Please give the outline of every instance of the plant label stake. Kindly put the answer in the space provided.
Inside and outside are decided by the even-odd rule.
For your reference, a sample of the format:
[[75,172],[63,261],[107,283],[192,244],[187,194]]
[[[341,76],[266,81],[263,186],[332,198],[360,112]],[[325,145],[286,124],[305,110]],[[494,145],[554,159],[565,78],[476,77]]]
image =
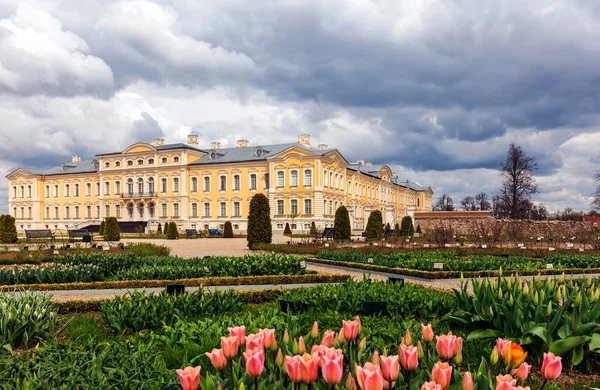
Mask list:
[[579,248],[579,252],[584,252],[584,248]]
[[414,232],[413,237],[416,238],[420,237],[420,233],[415,233]]
[[429,248],[429,244],[423,244],[424,249],[425,248]]
[[374,246],[378,246],[379,244],[376,242],[373,243]]
[[521,248],[525,245],[523,243],[519,243],[516,245],[520,248]]
[[434,263],[434,269],[443,269],[443,263]]
[[386,243],[386,247],[391,248],[392,246],[392,245],[388,243],[387,245]]
[[329,244],[327,243],[326,242],[324,246],[326,247],[329,247]]
[[368,260],[367,260],[369,264],[373,264],[373,258],[368,258]]
[[484,243],[481,247],[482,249],[486,249],[487,247],[486,243],[485,245]]
[[548,263],[547,265],[546,263],[546,269],[553,269],[553,265],[552,263]]
[[555,251],[555,248],[553,247],[549,247],[548,250],[551,251]]
[[300,265],[302,268],[306,268],[306,261],[302,261],[301,260]]

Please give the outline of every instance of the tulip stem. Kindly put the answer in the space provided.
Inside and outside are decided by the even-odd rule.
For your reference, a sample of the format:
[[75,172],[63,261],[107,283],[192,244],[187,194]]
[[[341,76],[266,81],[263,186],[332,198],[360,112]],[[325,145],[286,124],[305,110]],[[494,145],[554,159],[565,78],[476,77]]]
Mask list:
[[351,373],[351,341],[348,341],[347,347],[348,357],[348,372]]
[[231,386],[232,390],[234,390],[235,383],[234,378],[233,360],[234,359],[230,360],[230,370],[231,382]]
[[254,380],[255,390],[258,390],[258,377],[255,377]]
[[[411,387],[410,384],[411,371],[408,371],[407,369],[406,380],[407,386],[407,390],[410,390]],[[390,388],[391,390],[391,387]]]
[[540,389],[541,390],[543,390],[545,388],[547,381],[546,379],[545,379]]
[[425,343],[425,351],[426,361],[429,362],[429,343]]

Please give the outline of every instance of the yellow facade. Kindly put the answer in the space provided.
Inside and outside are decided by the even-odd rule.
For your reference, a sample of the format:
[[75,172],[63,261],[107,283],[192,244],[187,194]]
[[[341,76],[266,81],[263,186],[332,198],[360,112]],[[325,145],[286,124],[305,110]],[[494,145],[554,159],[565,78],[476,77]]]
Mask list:
[[308,230],[313,220],[320,229],[333,224],[335,210],[342,204],[349,209],[353,230],[363,230],[370,212],[377,209],[383,213],[384,223],[396,224],[404,216],[415,212],[431,210],[432,190],[410,182],[399,182],[388,166],[376,168],[364,162],[350,163],[335,149],[328,149],[324,144],[312,149],[308,135],[301,135],[296,143],[249,147],[247,141],[239,140],[237,148],[220,149],[220,143],[215,143],[208,149],[197,148],[197,136],[189,135],[187,144],[166,144],[158,138],[153,144],[141,143],[135,144],[120,152],[97,155],[95,160],[83,161],[75,155],[71,162],[42,172],[35,172],[20,168],[7,175],[9,182],[9,210],[16,219],[18,230],[45,228],[55,230],[82,228],[99,223],[106,216],[116,217],[121,221],[146,221],[148,232],[156,229],[158,223],[176,222],[180,228],[221,228],[226,221],[231,221],[235,230],[245,232],[250,199],[255,193],[263,193],[269,197],[274,230],[282,230],[287,222],[296,230]]

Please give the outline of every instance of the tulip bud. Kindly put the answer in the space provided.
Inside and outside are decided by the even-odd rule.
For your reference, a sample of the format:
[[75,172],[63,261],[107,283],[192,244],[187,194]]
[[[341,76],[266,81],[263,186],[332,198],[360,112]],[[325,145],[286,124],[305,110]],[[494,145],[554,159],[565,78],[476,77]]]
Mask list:
[[359,351],[364,351],[366,348],[366,337],[362,337],[364,338],[359,342]]
[[581,294],[581,290],[577,295],[575,301],[575,306],[578,307],[581,305],[582,298]]
[[539,295],[541,302],[544,302],[546,298],[545,295],[545,291],[543,288],[541,291],[540,289],[540,293]]
[[500,302],[503,298],[503,294],[501,286],[498,290],[498,300],[500,300]]
[[565,275],[563,271],[559,279],[559,282],[562,283],[565,281]]
[[306,349],[304,340],[303,336],[300,336],[298,344],[298,354],[303,355],[306,351]]
[[357,387],[356,382],[351,373],[349,373],[346,380],[345,385],[345,389],[348,390],[357,390]]
[[376,350],[373,355],[372,359],[372,363],[375,365],[379,365],[380,364],[380,360],[378,351]]
[[288,344],[290,340],[290,336],[289,335],[287,327],[284,332],[283,338],[283,342],[286,344]]
[[418,356],[419,360],[420,360],[424,359],[425,355],[424,356],[424,351],[420,340],[418,340],[417,344]]
[[453,359],[454,363],[458,365],[460,365],[462,363],[463,359],[462,355],[462,351],[463,350],[459,349],[457,354],[456,355]]
[[275,363],[276,361],[277,366],[281,367],[282,366],[284,361],[282,351],[280,347],[279,349],[276,358]]
[[245,387],[244,383],[242,381],[239,388],[239,390],[246,390]]
[[591,286],[592,282],[591,276],[588,276],[588,277],[585,282],[585,287],[588,288]]
[[461,285],[464,284],[464,276],[462,271],[460,274],[460,281]]
[[512,307],[514,306],[514,299],[512,293],[511,293],[509,297],[509,306]]
[[502,277],[503,273],[503,270],[501,265],[498,272],[499,277]]
[[387,358],[387,347],[384,347],[383,354],[382,356],[386,356]]
[[338,341],[340,345],[344,345],[346,342],[346,340],[344,336],[343,330],[339,330],[341,331],[338,334],[338,336],[337,341]]
[[550,317],[552,313],[553,310],[552,301],[549,301],[548,303],[547,310],[546,315],[547,313],[547,317]]
[[492,306],[489,306],[489,316],[493,318],[494,317],[494,313],[493,308]]
[[541,281],[541,275],[539,272],[534,278],[534,282],[537,284],[539,284]]
[[313,325],[312,331],[311,334],[312,339],[315,340],[318,338],[319,332],[318,327],[318,323],[315,321]]
[[410,332],[407,328],[406,331],[405,336],[405,340],[406,346],[411,346],[412,344],[412,340]]
[[299,348],[298,342],[296,338],[294,338],[293,344],[292,351],[295,355],[298,354]]
[[512,358],[511,348],[509,347],[510,348],[506,348],[504,359],[504,363],[506,365],[504,366],[511,367],[511,356]]
[[529,293],[529,290],[528,283],[526,282],[524,282],[523,290],[523,294],[526,295],[530,294]]
[[560,305],[560,302],[562,298],[561,288],[559,287],[556,292],[557,301]]
[[357,315],[354,320],[358,322],[358,329],[357,334],[361,334],[362,329],[362,325],[360,319],[361,318]]
[[490,358],[490,362],[492,365],[496,365],[498,363],[499,359],[499,354],[498,347],[496,346],[494,346]]
[[539,301],[539,297],[537,289],[534,294],[533,299],[534,304],[536,304],[537,305]]

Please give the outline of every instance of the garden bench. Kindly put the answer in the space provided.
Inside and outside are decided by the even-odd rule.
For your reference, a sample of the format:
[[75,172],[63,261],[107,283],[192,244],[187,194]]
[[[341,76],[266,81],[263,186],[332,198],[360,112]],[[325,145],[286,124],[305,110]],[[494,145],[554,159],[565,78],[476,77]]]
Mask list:
[[52,233],[50,229],[36,229],[34,230],[25,230],[26,236],[26,242],[30,242],[31,239],[50,239],[51,242],[54,242],[55,238],[54,234]]
[[216,229],[212,228],[207,230],[209,231],[208,232],[209,236],[213,237],[218,236],[216,237],[221,237],[223,233],[220,229]]
[[201,237],[201,233],[200,233],[194,229],[185,229],[186,237],[186,239],[194,238],[198,238]]
[[76,238],[81,238],[82,243],[83,242],[91,242],[92,240],[92,234],[91,234],[85,229],[75,229],[73,230],[67,230],[69,238],[69,242],[74,242],[78,239]]
[[325,228],[323,232],[320,237],[315,237],[315,241],[322,241],[326,239],[333,239],[334,237],[335,232],[335,228]]

